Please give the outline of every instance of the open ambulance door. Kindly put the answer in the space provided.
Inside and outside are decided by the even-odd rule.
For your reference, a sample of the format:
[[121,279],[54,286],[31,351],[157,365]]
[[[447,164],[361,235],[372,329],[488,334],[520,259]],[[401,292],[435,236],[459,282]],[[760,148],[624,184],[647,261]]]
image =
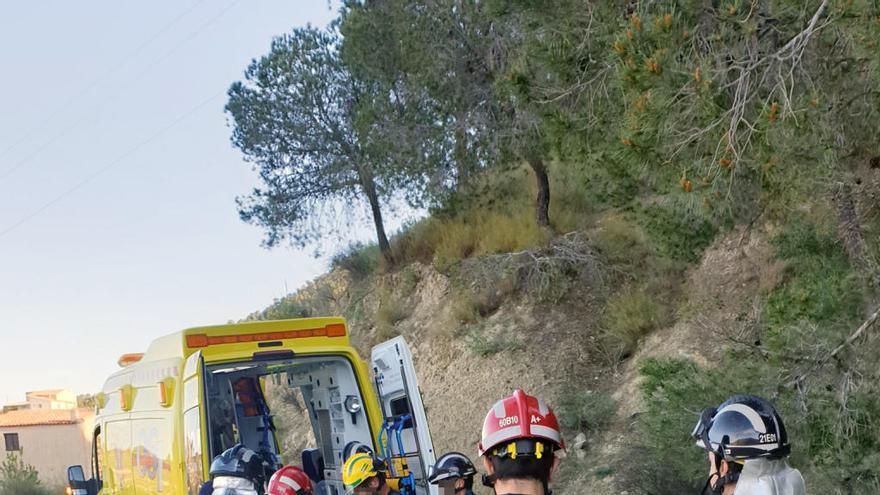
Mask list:
[[410,351],[403,337],[400,336],[378,345],[372,349],[371,360],[377,392],[384,419],[382,431],[379,436],[378,455],[385,458],[389,465],[391,478],[406,478],[410,475],[415,495],[438,495],[438,487],[427,482],[428,475],[435,462],[435,455],[426,416]]
[[198,495],[202,484],[208,480],[207,472],[210,461],[210,447],[207,441],[207,426],[203,383],[205,371],[204,362],[201,351],[197,351],[188,357],[185,362],[183,374],[183,451],[186,491],[187,495]]

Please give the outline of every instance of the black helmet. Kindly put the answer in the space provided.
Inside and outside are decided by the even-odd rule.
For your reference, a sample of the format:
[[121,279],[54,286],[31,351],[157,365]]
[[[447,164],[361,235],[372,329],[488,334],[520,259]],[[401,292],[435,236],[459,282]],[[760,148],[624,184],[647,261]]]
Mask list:
[[731,397],[717,408],[709,408],[703,411],[700,419],[692,434],[698,446],[728,461],[741,461],[760,457],[779,458],[787,456],[791,451],[783,421],[770,403],[762,398],[749,395],[736,395]]
[[237,444],[216,457],[212,462],[209,473],[212,479],[219,476],[242,478],[253,482],[256,487],[262,487],[265,475],[263,461],[260,455],[241,444]]
[[458,452],[451,452],[441,456],[436,462],[431,471],[428,481],[433,484],[436,484],[443,480],[454,478],[465,478],[467,488],[472,488],[470,482],[476,473],[476,469],[468,457]]

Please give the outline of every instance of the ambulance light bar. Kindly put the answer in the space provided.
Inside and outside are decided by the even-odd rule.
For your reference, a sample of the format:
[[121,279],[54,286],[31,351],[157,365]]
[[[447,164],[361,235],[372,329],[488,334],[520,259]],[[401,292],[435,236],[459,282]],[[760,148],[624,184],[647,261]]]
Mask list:
[[189,348],[201,348],[213,345],[240,343],[263,342],[315,337],[341,337],[346,335],[346,330],[344,324],[331,324],[321,328],[285,331],[258,333],[236,334],[232,335],[212,336],[205,334],[192,334],[186,336],[186,343]]

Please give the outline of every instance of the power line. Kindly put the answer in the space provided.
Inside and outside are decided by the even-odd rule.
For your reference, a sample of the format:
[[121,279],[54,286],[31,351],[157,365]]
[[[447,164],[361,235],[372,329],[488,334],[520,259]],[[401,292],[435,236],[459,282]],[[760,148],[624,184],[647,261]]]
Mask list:
[[120,155],[73,186],[31,212],[0,232],[0,239],[64,199],[68,196],[121,163],[126,158],[157,139],[220,96],[225,94],[225,89],[214,94],[175,119],[165,126],[142,141],[138,143]]
[[15,141],[0,151],[0,158],[4,157],[8,152],[26,140],[35,132],[61,113],[71,107],[73,103],[81,98],[97,86],[104,80],[116,73],[123,67],[136,55],[145,48],[151,44],[188,14],[206,0],[198,0],[132,50],[128,52],[116,66],[94,79],[85,87],[70,98],[66,99],[65,103],[50,114],[37,124],[30,128]]
[[[148,65],[140,72],[119,87],[122,88],[140,79],[154,67],[167,59],[178,51],[187,43],[194,39],[218,20],[236,4],[241,0],[233,0],[213,17],[194,31],[186,38],[160,57]],[[4,179],[9,176],[33,158],[63,137],[72,130],[78,127],[89,118],[85,114],[82,118],[78,119],[71,124],[42,145],[32,153],[23,158],[10,168],[0,174],[0,179]],[[124,89],[117,92],[113,98],[117,97],[125,92]]]

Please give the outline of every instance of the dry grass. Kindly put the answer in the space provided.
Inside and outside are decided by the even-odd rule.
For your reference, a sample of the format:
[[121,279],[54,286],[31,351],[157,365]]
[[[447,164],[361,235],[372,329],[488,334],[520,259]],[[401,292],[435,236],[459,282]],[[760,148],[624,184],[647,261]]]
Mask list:
[[672,307],[653,297],[643,289],[628,287],[614,294],[608,302],[603,319],[603,325],[608,342],[622,358],[628,356],[634,352],[641,338],[669,323],[673,315]]
[[455,262],[475,256],[517,251],[546,243],[549,237],[548,233],[542,231],[535,222],[530,209],[522,208],[510,212],[478,211],[471,215],[458,215],[453,218],[431,218],[425,219],[411,226],[394,239],[394,248],[399,260],[432,263],[439,268],[444,268]]

